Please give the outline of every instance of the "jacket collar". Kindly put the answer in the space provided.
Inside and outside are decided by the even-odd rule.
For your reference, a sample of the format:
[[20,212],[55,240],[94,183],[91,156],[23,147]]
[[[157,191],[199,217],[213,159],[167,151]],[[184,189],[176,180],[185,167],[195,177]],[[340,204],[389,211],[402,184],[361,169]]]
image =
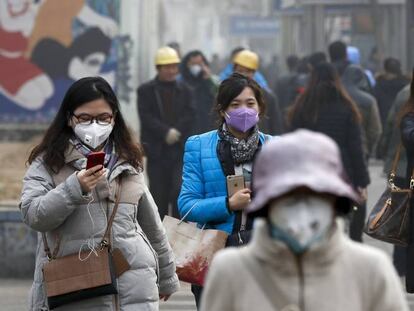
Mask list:
[[254,226],[253,238],[246,251],[263,263],[268,263],[272,268],[278,270],[279,274],[298,276],[298,263],[301,264],[305,275],[326,272],[339,256],[344,247],[346,237],[336,222],[328,239],[323,242],[319,245],[300,256],[295,255],[284,243],[273,240],[269,234],[267,222],[262,219],[256,219]]

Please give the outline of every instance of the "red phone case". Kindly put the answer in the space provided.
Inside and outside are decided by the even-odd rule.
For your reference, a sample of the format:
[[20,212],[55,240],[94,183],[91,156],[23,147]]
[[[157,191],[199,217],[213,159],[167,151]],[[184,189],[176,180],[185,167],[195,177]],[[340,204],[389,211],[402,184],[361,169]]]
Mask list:
[[105,153],[106,152],[92,152],[87,156],[87,160],[86,169],[92,168],[93,167],[97,165],[104,165]]

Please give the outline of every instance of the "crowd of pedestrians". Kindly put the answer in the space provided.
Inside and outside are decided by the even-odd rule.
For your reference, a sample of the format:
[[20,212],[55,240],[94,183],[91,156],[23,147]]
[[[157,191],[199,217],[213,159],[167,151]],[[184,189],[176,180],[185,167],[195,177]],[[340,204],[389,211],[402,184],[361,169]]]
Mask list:
[[[400,165],[397,174],[402,185],[414,167],[414,87],[409,87],[410,79],[403,74],[400,62],[392,57],[384,60],[383,71],[379,71],[375,50],[364,68],[358,48],[337,40],[328,46],[328,54],[319,51],[304,57],[289,55],[285,61],[289,72],[281,74],[276,56],[266,69],[256,51],[240,47],[234,49],[227,64],[221,67],[217,54],[210,62],[200,50],[190,51],[182,57],[179,45],[174,42],[157,50],[155,58],[156,77],[137,87],[137,109],[140,121],[139,144],[127,128],[114,91],[102,78],[91,77],[77,80],[66,93],[59,111],[39,145],[35,147],[28,160],[29,167],[24,180],[20,207],[24,222],[39,233],[35,275],[30,301],[30,310],[48,310],[48,296],[42,272],[43,265],[50,260],[76,253],[95,256],[112,211],[116,213],[113,219],[110,249],[120,250],[128,267],[117,276],[117,294],[96,296],[67,304],[61,310],[158,310],[159,299],[167,300],[179,287],[173,253],[162,225],[164,216],[184,217],[201,228],[221,230],[228,234],[226,249],[215,256],[205,286],[193,285],[192,289],[198,309],[203,310],[271,310],[336,310],[408,310],[400,281],[389,259],[379,251],[363,244],[363,231],[367,210],[367,188],[370,183],[368,162],[371,158],[384,159],[384,174],[389,173],[390,163],[399,143],[403,143],[407,153]],[[400,276],[407,276],[407,291],[414,292],[413,270],[408,267],[414,248],[410,245],[394,251],[394,264]],[[104,153],[104,163],[86,169],[86,158],[97,150]],[[238,177],[243,186],[231,192],[230,177]],[[144,172],[149,177],[149,188],[144,181]],[[54,253],[50,259],[47,241]]]

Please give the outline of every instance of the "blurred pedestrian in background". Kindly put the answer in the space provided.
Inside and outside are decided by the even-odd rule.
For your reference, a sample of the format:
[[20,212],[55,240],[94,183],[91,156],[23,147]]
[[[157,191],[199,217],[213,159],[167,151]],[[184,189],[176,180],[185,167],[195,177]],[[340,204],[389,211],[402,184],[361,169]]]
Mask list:
[[194,133],[199,134],[209,131],[215,128],[213,110],[213,106],[219,83],[218,77],[212,75],[208,61],[200,50],[195,50],[189,52],[183,59],[180,66],[180,72],[181,74],[180,79],[187,84],[191,88],[193,95],[194,106],[197,118],[194,121]]
[[196,114],[193,105],[191,90],[183,83],[176,80],[179,70],[180,60],[176,51],[169,47],[161,47],[156,54],[155,61],[157,76],[152,80],[141,85],[137,90],[138,98],[138,109],[141,127],[141,139],[147,159],[147,166],[150,188],[158,207],[162,220],[165,214],[169,214],[169,206],[172,206],[172,214],[178,217],[176,202],[181,184],[182,166],[182,159],[185,141],[192,133]]
[[[333,65],[326,63],[322,63],[315,67],[311,74],[309,82],[303,94],[299,97],[289,113],[288,119],[289,125],[291,130],[302,128],[308,129],[326,134],[334,140],[339,146],[346,173],[351,183],[360,194],[365,202],[367,198],[367,187],[370,181],[367,165],[364,154],[363,147],[362,138],[361,115],[356,105],[345,91],[340,79]],[[362,241],[362,232],[365,221],[366,207],[363,202],[353,214],[350,229],[350,235],[353,240]]]
[[312,53],[308,58],[309,65],[311,70],[321,63],[323,63],[327,62],[327,57],[325,53],[323,52],[314,52],[316,53]]
[[[335,41],[330,44],[328,48],[331,62],[337,71],[339,76],[342,77],[347,67],[352,64],[350,59],[356,64],[360,64],[360,59],[359,50],[355,48],[351,48],[348,54],[348,49],[346,44],[341,41]],[[367,92],[372,93],[372,88],[373,86],[368,78],[365,74],[364,82],[362,86],[362,89]]]
[[265,66],[264,67],[264,73],[269,86],[272,91],[276,94],[277,94],[277,89],[276,91],[277,85],[277,81],[278,81],[281,70],[279,62],[279,58],[278,55],[274,54],[271,59],[269,63]]
[[403,311],[409,310],[400,282],[386,254],[372,247],[353,242],[344,233],[336,218],[349,212],[352,207],[352,201],[358,200],[358,195],[344,177],[340,151],[333,140],[324,135],[301,130],[294,133],[287,134],[266,144],[254,162],[253,179],[253,190],[255,195],[247,210],[252,217],[256,217],[252,241],[244,248],[223,250],[216,255],[210,267],[202,300],[201,311],[220,310],[232,311],[255,310],[265,311],[272,310],[365,311],[369,310],[382,311],[398,310]]
[[350,64],[347,53],[347,47],[345,43],[341,41],[334,41],[328,47],[330,59],[332,64],[335,68],[340,76],[342,76],[345,71],[345,70]]
[[297,70],[299,62],[299,57],[295,55],[289,55],[286,59],[286,65],[288,70],[287,74],[280,77],[277,83],[276,93],[279,99],[279,105],[284,116],[288,107],[295,100],[296,94],[294,89],[295,81],[297,74]]
[[376,81],[374,75],[369,69],[363,68],[362,68],[361,61],[361,56],[360,51],[357,47],[353,46],[347,46],[347,56],[349,61],[351,65],[355,65],[360,66],[363,70],[364,73],[367,80],[364,80],[369,82],[369,86],[368,89],[366,85],[362,85],[361,87],[365,89],[365,91],[372,93],[372,90],[376,83]]
[[344,72],[342,79],[344,86],[351,98],[356,104],[362,117],[363,141],[365,155],[367,160],[371,156],[375,155],[375,150],[382,133],[382,126],[379,113],[376,98],[367,92],[363,91],[363,86],[365,82],[364,70],[360,67],[355,65],[349,65]]
[[[260,117],[265,114],[265,104],[260,86],[253,80],[246,76],[235,73],[220,84],[216,101],[216,110],[220,124],[217,130],[190,137],[187,141],[185,147],[183,174],[183,181],[178,201],[178,206],[181,216],[187,215],[186,220],[197,223],[199,227],[212,228],[224,231],[229,234],[226,246],[236,246],[243,245],[249,241],[252,222],[243,212],[251,199],[250,183],[253,159],[262,146],[271,137],[260,132],[258,125]],[[233,194],[229,195],[225,177],[236,175],[244,180],[242,188]],[[192,290],[198,307],[202,291],[202,287],[192,285]]]
[[[226,66],[219,75],[220,81],[222,81],[228,78],[234,71],[234,59],[238,53],[244,50],[246,50],[246,48],[242,47],[237,47],[232,50],[230,57],[230,63],[226,65]],[[259,84],[262,89],[266,89],[268,90],[270,89],[268,84],[263,74],[258,71],[256,71],[254,75],[254,80]]]
[[[84,252],[88,252],[90,256],[95,256],[115,205],[115,189],[121,187],[118,209],[114,217],[110,242],[112,250],[119,249],[131,268],[117,278],[118,296],[105,295],[71,303],[59,309],[66,310],[158,310],[159,297],[166,299],[179,288],[172,251],[170,247],[155,204],[144,180],[141,148],[133,139],[126,125],[120,110],[119,102],[110,86],[104,79],[97,77],[87,77],[79,80],[72,85],[66,93],[61,106],[40,144],[33,149],[28,160],[30,165],[24,178],[20,209],[24,222],[38,232],[45,233],[50,249],[60,257],[73,254],[86,256]],[[46,255],[44,241],[39,233],[34,280],[30,295],[30,310],[48,310],[45,284],[42,274],[43,265],[49,261]],[[93,151],[105,151],[104,165],[99,165],[86,169],[86,157]]]
[[[282,113],[278,101],[277,96],[268,89],[262,89],[264,99],[266,107],[266,114],[262,116],[261,121],[260,119],[259,127],[264,133],[272,135],[281,134],[284,130]],[[233,61],[234,63],[234,71],[241,74],[253,79],[256,72],[259,67],[259,56],[255,53],[251,51],[247,50],[243,50],[236,55]]]
[[212,56],[210,63],[210,68],[211,70],[214,75],[218,75],[222,67],[222,62],[218,53],[214,53]]
[[376,85],[374,89],[374,94],[378,102],[382,125],[385,126],[386,119],[389,111],[397,95],[405,86],[409,84],[409,79],[402,74],[401,63],[397,59],[393,58],[388,58],[384,60],[384,73],[378,76]]
[[377,46],[373,46],[375,47],[372,47],[371,51],[368,57],[368,59],[365,65],[366,68],[372,72],[374,76],[377,76],[377,74],[381,69],[381,56],[380,54]]
[[[403,108],[409,99],[410,95],[410,85],[407,85],[398,93],[396,98],[389,111],[384,128],[383,134],[379,143],[377,150],[377,157],[384,160],[383,172],[386,176],[389,174],[392,166],[392,162],[395,156],[398,146],[401,142],[401,135],[398,120],[398,118]],[[405,171],[407,166],[406,155],[402,152],[397,168],[397,178],[405,178]]]

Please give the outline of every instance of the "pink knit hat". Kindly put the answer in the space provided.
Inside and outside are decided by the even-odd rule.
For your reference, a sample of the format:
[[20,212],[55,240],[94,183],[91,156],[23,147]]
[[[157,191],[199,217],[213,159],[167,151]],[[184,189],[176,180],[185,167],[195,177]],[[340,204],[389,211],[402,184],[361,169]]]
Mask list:
[[318,193],[325,193],[334,195],[338,197],[345,198],[358,202],[360,198],[353,188],[347,181],[344,171],[339,150],[335,142],[326,135],[302,129],[294,132],[277,137],[264,145],[255,160],[253,168],[252,183],[254,196],[250,204],[247,209],[248,214],[257,212],[267,205],[270,201],[300,187],[304,187]]

